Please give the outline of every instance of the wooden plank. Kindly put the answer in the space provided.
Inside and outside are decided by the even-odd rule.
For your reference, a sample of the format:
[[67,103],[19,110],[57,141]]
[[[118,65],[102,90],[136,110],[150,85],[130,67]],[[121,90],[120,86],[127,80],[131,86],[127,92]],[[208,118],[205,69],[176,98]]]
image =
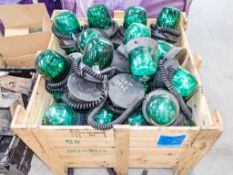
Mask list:
[[112,139],[114,134],[112,130],[106,131],[102,131],[96,130],[93,128],[89,126],[88,127],[76,126],[62,126],[58,127],[48,126],[40,126],[40,127],[43,131],[47,137],[52,138],[52,137],[69,138],[84,138],[88,139],[103,138],[107,138]]
[[33,84],[32,79],[28,78],[17,77],[8,75],[4,75],[6,76],[1,76],[0,79],[0,86],[11,91],[21,93],[27,95],[31,94],[32,82]]
[[121,126],[114,128],[115,134],[116,154],[116,170],[118,175],[127,175],[128,173],[129,151],[129,126]]
[[115,144],[113,139],[105,138],[92,138],[88,139],[84,138],[60,137],[50,137],[51,142],[54,144],[55,148],[71,148],[75,146],[76,148],[83,147],[114,147],[115,145]]
[[221,121],[222,121],[221,117],[219,113],[214,113],[212,118],[216,118],[218,119],[214,121],[219,121],[219,123],[217,123],[211,127],[203,127],[200,131],[196,138],[193,142],[192,147],[186,151],[186,153],[182,156],[174,170],[174,175],[184,175],[188,174],[201,159],[210,149],[215,142],[221,134],[223,130],[223,126]]
[[69,159],[70,158],[64,159],[65,165],[68,168],[74,167],[75,168],[104,168],[108,167],[111,168],[116,166],[116,161],[105,157],[106,158],[105,160],[101,159],[101,160],[93,158],[94,157],[88,157],[85,159],[83,158],[82,160],[76,159],[78,158],[72,159],[73,158]]
[[14,116],[13,115],[12,126],[13,127],[15,126],[13,125],[22,124],[23,119],[26,113],[26,112],[25,108],[21,105],[19,105],[21,104],[17,105]]

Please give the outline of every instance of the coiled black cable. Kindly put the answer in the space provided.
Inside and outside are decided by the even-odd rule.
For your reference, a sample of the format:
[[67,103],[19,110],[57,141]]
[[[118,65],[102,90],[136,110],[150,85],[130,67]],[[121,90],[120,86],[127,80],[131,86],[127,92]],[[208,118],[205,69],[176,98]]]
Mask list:
[[88,120],[87,121],[89,125],[98,130],[108,130],[112,129],[114,125],[124,123],[125,121],[128,117],[138,105],[140,105],[144,99],[145,98],[137,99],[132,104],[132,105],[123,112],[118,118],[111,122],[107,124],[102,124],[98,123],[95,121],[95,117],[100,111],[103,107],[107,101],[107,98],[105,98],[100,105],[93,110],[88,116]]
[[[164,66],[164,62],[167,60],[164,58],[159,61],[159,67],[161,71],[161,77],[164,83],[167,88],[176,98],[177,99],[181,109],[187,118],[190,119],[192,118],[192,112],[188,107],[184,101],[184,100],[179,94],[174,87],[173,87],[168,75],[167,74]],[[169,73],[171,71],[170,69]]]
[[168,42],[173,43],[173,44],[177,42],[177,38],[182,34],[179,31],[168,28],[164,28],[160,27],[155,24],[151,24],[150,29],[151,27],[151,37],[157,40],[157,39],[162,40],[164,40]]
[[107,78],[108,79],[109,79],[113,77],[116,73],[117,72],[116,69],[113,69],[106,74],[98,74],[91,69],[90,67],[86,66],[83,67],[81,71],[80,70],[79,65],[81,61],[81,59],[77,59],[75,60],[74,60],[73,64],[73,68],[76,73],[78,76],[82,77],[83,73],[82,75],[82,71],[88,74],[94,78],[99,80],[102,81],[103,81],[106,76]]
[[53,88],[52,89],[49,85],[48,87],[48,81],[46,81],[45,84],[45,88],[47,92],[52,93],[59,92],[63,92],[65,88],[64,86]]
[[73,109],[76,110],[84,110],[93,108],[97,106],[101,103],[102,100],[100,99],[95,101],[89,102],[79,102],[75,101],[75,102],[69,99],[67,95],[64,95],[62,99],[64,103],[65,103]]
[[165,27],[159,27],[159,26],[155,24],[151,24],[150,27],[152,30],[157,30],[161,33],[167,33],[172,35],[178,37],[181,35],[181,32],[177,30]]
[[106,74],[98,74],[91,69],[90,67],[86,66],[85,65],[82,69],[84,72],[99,80],[103,81],[106,75],[108,79],[112,78],[116,73],[116,71],[117,70],[113,69]]

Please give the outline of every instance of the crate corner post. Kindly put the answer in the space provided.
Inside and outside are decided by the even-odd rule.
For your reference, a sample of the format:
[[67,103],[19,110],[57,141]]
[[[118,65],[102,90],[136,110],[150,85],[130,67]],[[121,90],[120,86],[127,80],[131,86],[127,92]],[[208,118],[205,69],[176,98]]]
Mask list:
[[176,175],[186,175],[192,171],[192,170],[204,156],[210,149],[224,130],[224,127],[221,115],[219,112],[215,112],[212,114],[213,124],[214,125],[211,125],[203,126],[192,143],[190,149],[188,149],[186,153],[181,159],[178,163],[176,167],[174,167],[174,171],[173,174]]
[[114,137],[115,141],[116,155],[116,166],[115,168],[118,175],[128,175],[129,157],[129,126],[127,125],[123,126],[119,125],[115,127],[114,128]]

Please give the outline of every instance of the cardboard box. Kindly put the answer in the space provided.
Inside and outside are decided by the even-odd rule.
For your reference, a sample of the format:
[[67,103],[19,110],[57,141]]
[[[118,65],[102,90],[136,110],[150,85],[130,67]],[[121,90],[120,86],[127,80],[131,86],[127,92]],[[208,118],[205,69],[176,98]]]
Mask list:
[[0,37],[0,66],[21,67],[34,67],[34,62],[36,53],[40,50],[46,50],[51,36],[51,21],[47,12],[46,8],[44,4],[32,4],[28,5],[0,5],[0,18],[3,22],[5,29],[5,33],[4,37]]

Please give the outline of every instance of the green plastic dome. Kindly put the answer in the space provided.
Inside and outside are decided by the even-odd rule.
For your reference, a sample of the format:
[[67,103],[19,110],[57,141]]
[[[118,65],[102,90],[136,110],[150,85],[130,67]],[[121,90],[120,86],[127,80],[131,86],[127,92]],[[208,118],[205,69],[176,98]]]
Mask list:
[[158,64],[156,58],[156,54],[155,50],[149,47],[140,46],[130,51],[129,55],[129,59],[130,69],[131,73],[136,80],[143,82],[145,82],[151,79],[156,72],[157,70]]
[[105,4],[96,4],[88,8],[87,13],[88,23],[90,27],[104,29],[109,28],[112,24],[112,19],[109,11]]
[[123,44],[127,44],[129,41],[138,37],[151,37],[151,32],[150,28],[145,25],[138,23],[132,23],[127,29],[124,35],[123,42]]
[[69,72],[70,68],[70,62],[66,59],[60,54],[59,53],[52,50],[47,50],[43,52],[42,52],[36,57],[35,66],[35,67],[39,74],[43,75],[47,79],[51,79],[56,80],[64,78],[65,75]]
[[56,103],[49,106],[49,107],[45,113],[44,118],[44,124],[47,125],[73,125],[75,121],[75,114],[73,110],[70,107],[63,103]]
[[81,51],[84,51],[86,45],[92,38],[97,37],[103,37],[103,35],[98,31],[94,29],[89,28],[85,30],[79,35],[78,40],[78,45]]
[[106,124],[110,123],[113,119],[113,114],[107,110],[106,109],[102,109],[95,117],[95,121],[100,124]]
[[59,14],[55,16],[53,23],[55,27],[56,31],[57,31],[62,34],[66,35],[75,34],[79,33],[80,29],[80,25],[78,20],[77,19],[76,15],[72,12],[68,11],[60,13]]
[[132,126],[138,126],[147,125],[147,123],[142,113],[142,111],[137,111],[135,112],[129,116],[128,121],[128,123]]
[[164,7],[159,14],[157,20],[156,24],[161,27],[164,27],[173,29],[177,28],[180,22],[180,19],[181,13],[178,9],[170,7]]
[[176,119],[179,113],[179,106],[177,101],[175,97],[167,91],[163,90],[155,90],[148,94],[144,102],[143,103],[143,114],[146,120],[150,123],[155,125],[166,126],[167,126],[173,123]]
[[158,49],[156,54],[156,58],[158,61],[163,58],[166,53],[173,47],[173,45],[167,42],[161,40],[157,40],[157,47]]
[[141,7],[136,6],[132,6],[128,8],[125,12],[124,18],[124,22],[123,25],[126,30],[132,23],[140,23],[146,25],[147,25],[147,13],[145,9]]
[[195,90],[197,90],[198,85],[197,81],[193,75],[183,68],[182,67],[178,67],[177,69],[176,67],[172,80],[172,84],[174,87],[178,92],[181,96],[187,98],[191,96]]
[[87,65],[91,67],[93,66],[97,66],[100,68],[98,69],[103,69],[109,66],[111,66],[110,65],[112,61],[114,48],[113,44],[108,40],[104,38],[100,38],[96,37],[90,40],[85,47],[84,51],[83,56],[82,62]]

